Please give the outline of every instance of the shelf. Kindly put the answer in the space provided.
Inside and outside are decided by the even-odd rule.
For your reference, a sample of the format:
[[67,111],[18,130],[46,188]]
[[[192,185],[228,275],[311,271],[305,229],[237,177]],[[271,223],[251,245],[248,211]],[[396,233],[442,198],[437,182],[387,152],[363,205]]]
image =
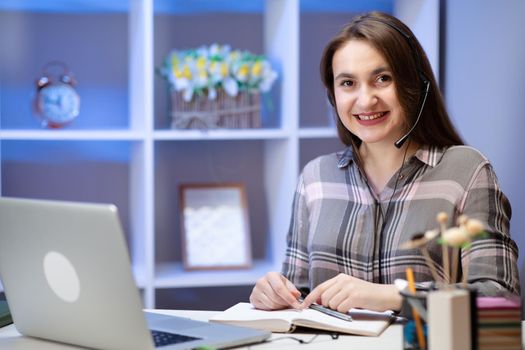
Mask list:
[[87,12],[126,12],[128,9],[128,0],[115,0],[111,1],[97,0],[93,1],[73,0],[48,0],[44,1],[34,0],[3,0],[0,5],[0,10],[17,11],[48,12],[86,13]]
[[154,132],[154,140],[164,140],[254,140],[277,139],[283,139],[289,137],[290,133],[281,129],[240,129],[236,130],[230,129],[214,129],[210,130],[159,130]]
[[[3,0],[0,6],[0,10],[77,13],[94,12],[127,12],[129,0],[93,0],[88,2],[81,0],[27,0],[23,1],[17,0]],[[190,14],[211,12],[218,13],[232,12],[237,13],[263,13],[266,0],[240,0],[236,1],[228,0],[155,0],[155,12],[165,13]],[[341,1],[337,0],[300,0],[300,11],[311,12],[343,12],[380,10],[386,12],[392,12],[394,0]]]
[[316,128],[301,128],[298,133],[300,138],[306,139],[307,138],[332,138],[337,137],[337,131],[335,127],[320,127]]
[[140,141],[145,138],[144,133],[140,131],[122,130],[38,130],[32,130],[28,129],[22,130],[13,130],[0,130],[0,140],[32,140],[30,141],[41,140],[56,141],[60,140],[91,141]]
[[198,287],[204,287],[221,285],[221,286],[244,285],[252,285],[261,277],[270,271],[279,271],[281,267],[265,261],[255,261],[252,268],[241,270],[222,270],[200,271],[188,271],[184,269],[181,263],[163,263],[157,264],[156,271],[155,288],[175,288]]

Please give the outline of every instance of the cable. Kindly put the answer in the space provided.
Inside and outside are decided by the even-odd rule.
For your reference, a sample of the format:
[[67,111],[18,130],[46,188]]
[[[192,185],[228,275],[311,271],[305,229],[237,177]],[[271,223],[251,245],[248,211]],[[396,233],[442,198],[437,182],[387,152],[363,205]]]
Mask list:
[[[313,342],[320,334],[316,334],[309,339],[308,340],[304,340],[293,336],[285,336],[277,338],[270,339],[263,343],[265,343],[273,342],[277,341],[289,339],[294,340],[301,344],[309,344]],[[329,334],[332,340],[336,340],[339,338],[339,334],[335,333],[331,333]]]
[[[383,282],[382,267],[382,259],[381,255],[382,249],[382,238],[383,232],[387,222],[386,220],[388,216],[391,206],[392,201],[395,194],[398,186],[399,180],[402,176],[402,172],[404,167],[407,154],[410,146],[411,140],[409,139],[405,150],[400,168],[398,172],[392,193],[388,202],[385,214],[384,215],[380,203],[378,203],[379,207],[379,211],[381,216],[382,222],[381,227],[379,231],[378,238],[379,243],[378,256],[378,275],[379,283],[382,284]],[[374,262],[376,254],[376,235],[374,235],[373,258],[372,264]],[[368,182],[365,176],[366,183],[368,187],[370,192],[373,193]],[[378,227],[377,226],[377,222],[374,222],[374,228]]]

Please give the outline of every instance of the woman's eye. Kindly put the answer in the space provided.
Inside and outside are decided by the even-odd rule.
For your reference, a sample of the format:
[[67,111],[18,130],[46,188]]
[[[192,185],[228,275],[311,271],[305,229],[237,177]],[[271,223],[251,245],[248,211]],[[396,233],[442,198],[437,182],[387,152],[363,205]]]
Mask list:
[[345,80],[341,82],[340,85],[345,87],[349,87],[353,86],[353,81],[349,80]]
[[392,77],[388,75],[381,75],[377,78],[377,82],[380,83],[384,83],[382,84],[392,81]]

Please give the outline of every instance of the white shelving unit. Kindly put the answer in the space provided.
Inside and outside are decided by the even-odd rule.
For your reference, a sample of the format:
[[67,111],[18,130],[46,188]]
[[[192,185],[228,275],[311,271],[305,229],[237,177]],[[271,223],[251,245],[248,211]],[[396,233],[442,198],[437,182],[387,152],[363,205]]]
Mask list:
[[[92,10],[118,16],[117,21],[126,25],[115,30],[121,39],[127,40],[127,78],[127,97],[116,102],[126,105],[127,113],[125,120],[110,126],[95,118],[92,126],[82,124],[59,130],[42,130],[31,120],[22,125],[17,124],[18,107],[10,105],[11,92],[23,95],[9,74],[0,75],[0,190],[3,195],[107,202],[117,198],[127,235],[135,278],[143,293],[145,307],[154,308],[156,289],[214,286],[249,285],[269,270],[279,270],[285,250],[285,237],[289,223],[292,198],[299,171],[307,159],[324,152],[337,150],[336,132],[323,114],[315,125],[305,125],[300,116],[301,16],[301,0],[265,0],[262,12],[262,38],[264,54],[280,68],[279,127],[244,130],[211,130],[207,131],[162,129],[156,126],[155,105],[154,68],[158,58],[153,55],[158,33],[154,33],[157,6],[162,9],[168,3],[149,0],[129,0],[107,8],[104,1],[94,1],[91,9],[84,1],[79,10],[71,0],[50,2],[60,10],[48,14],[39,1],[27,0],[0,5],[0,21],[43,10],[46,16],[79,16]],[[182,183],[196,167],[194,155],[184,155],[198,149],[198,157],[205,157],[207,143],[219,153],[245,147],[257,153],[253,164],[243,164],[240,175],[227,174],[231,178],[249,181],[253,176],[250,166],[262,169],[251,189],[253,203],[264,203],[254,215],[265,222],[261,229],[252,226],[252,234],[263,237],[251,269],[236,271],[185,272],[180,261],[180,253],[165,252],[167,246],[174,251],[180,250],[176,240],[167,233],[179,231],[177,221],[171,218],[177,212],[166,209],[176,202],[176,193],[166,194],[165,184],[171,176]],[[64,175],[55,183],[38,183],[38,174],[25,175],[25,170],[36,166],[50,177],[65,151],[65,169],[70,170],[85,161],[93,166],[94,175],[106,182],[98,192],[81,189],[82,185],[61,187],[60,182],[84,181],[82,176],[71,179]],[[439,14],[437,1],[419,1],[416,10],[400,0],[391,7],[400,14],[406,13],[411,23],[421,23],[421,16],[435,18]],[[436,31],[421,40],[437,46]],[[115,153],[118,160],[108,160],[116,170],[106,170],[108,154]],[[88,63],[98,67],[102,61],[69,62],[76,65]],[[24,30],[17,28],[17,34],[39,30],[28,25]],[[193,173],[199,179],[206,179],[207,174],[199,169]],[[127,183],[124,191],[111,188],[121,182]],[[326,1],[327,8],[337,7],[337,1]],[[27,104],[20,108],[20,115],[27,116]],[[7,34],[0,34],[0,43],[8,41]],[[29,19],[21,19],[12,23],[23,25]],[[319,5],[314,1],[305,1],[310,7]],[[102,149],[102,153],[90,153],[92,148]],[[105,85],[101,77],[96,86]],[[6,64],[15,64],[7,57]],[[209,174],[208,182],[216,181]],[[244,157],[251,161],[252,153]],[[60,22],[55,25],[61,30]],[[124,39],[121,33],[128,33]]]

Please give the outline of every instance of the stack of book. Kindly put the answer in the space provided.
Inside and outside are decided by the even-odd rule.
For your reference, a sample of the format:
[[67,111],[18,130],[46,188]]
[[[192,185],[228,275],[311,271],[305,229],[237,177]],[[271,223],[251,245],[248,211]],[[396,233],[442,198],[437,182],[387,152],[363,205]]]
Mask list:
[[500,297],[477,297],[477,303],[478,325],[478,350],[518,350],[522,349],[521,321],[521,304],[520,299],[516,299]]

